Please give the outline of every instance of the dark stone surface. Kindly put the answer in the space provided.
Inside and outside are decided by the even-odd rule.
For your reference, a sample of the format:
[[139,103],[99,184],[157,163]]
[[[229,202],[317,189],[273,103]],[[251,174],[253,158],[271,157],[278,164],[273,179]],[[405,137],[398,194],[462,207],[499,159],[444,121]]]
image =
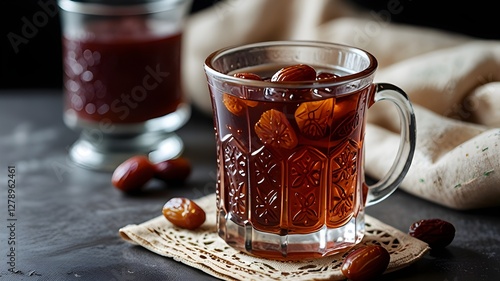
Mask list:
[[[195,113],[189,123],[178,132],[186,144],[185,154],[193,164],[193,174],[183,186],[166,186],[154,181],[147,186],[147,192],[139,196],[127,196],[110,185],[110,173],[90,171],[74,166],[67,158],[67,149],[77,137],[77,133],[66,128],[62,122],[62,110],[61,93],[57,91],[0,91],[0,226],[0,280],[217,280],[202,272],[170,259],[159,256],[140,247],[125,243],[118,235],[119,228],[132,223],[140,223],[161,214],[161,207],[171,196],[182,196],[196,198],[215,192],[215,147],[212,122],[208,117]],[[384,276],[383,280],[451,280],[500,280],[500,223],[499,208],[471,211],[455,211],[417,198],[401,191],[397,191],[380,204],[367,208],[368,214],[405,232],[414,221],[425,218],[441,218],[454,224],[457,230],[455,240],[442,252],[431,252],[414,264],[404,269]],[[16,203],[15,216],[16,268],[21,271],[14,275],[8,271],[8,250],[7,169],[9,165],[16,165]]]

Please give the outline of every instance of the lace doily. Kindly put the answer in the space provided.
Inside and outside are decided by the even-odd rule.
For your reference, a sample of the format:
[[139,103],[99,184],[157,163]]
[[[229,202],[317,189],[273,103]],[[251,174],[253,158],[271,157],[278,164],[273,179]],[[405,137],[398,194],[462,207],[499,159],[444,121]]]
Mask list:
[[[345,279],[341,272],[340,268],[346,253],[342,253],[328,257],[311,260],[289,261],[277,261],[251,256],[238,251],[230,247],[217,235],[215,213],[215,195],[211,194],[195,201],[206,211],[207,217],[206,221],[197,231],[192,231],[176,228],[161,215],[157,217],[138,225],[127,225],[119,230],[120,235],[125,241],[142,246],[147,249],[162,256],[168,257],[203,271],[211,275],[224,280],[279,280],[285,277],[295,280],[340,280]],[[383,246],[389,251],[391,258],[388,268],[386,272],[394,271],[409,265],[419,259],[430,249],[427,244],[385,224],[369,216],[365,216],[366,234],[361,244],[378,244]]]

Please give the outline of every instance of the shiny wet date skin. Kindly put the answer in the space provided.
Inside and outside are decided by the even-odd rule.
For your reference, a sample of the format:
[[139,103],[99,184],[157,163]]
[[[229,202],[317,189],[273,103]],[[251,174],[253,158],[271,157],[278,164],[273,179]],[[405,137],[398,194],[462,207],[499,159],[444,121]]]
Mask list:
[[381,275],[387,269],[390,259],[390,255],[384,247],[377,245],[371,245],[367,246],[363,246],[354,250],[347,255],[341,267],[341,270],[345,277],[346,277],[353,281],[371,280]]
[[134,192],[139,190],[153,177],[155,173],[155,169],[153,165],[146,156],[138,155],[139,156],[134,156],[128,159],[122,163],[114,170],[111,181],[114,186],[120,190],[126,192]]
[[177,198],[172,198],[163,206],[162,211],[164,217],[176,226],[185,229],[194,230],[201,226],[205,222],[206,218],[206,214],[204,210],[198,205],[193,201],[187,198],[179,197],[175,197]]
[[412,224],[409,229],[409,235],[427,243],[433,250],[443,248],[449,245],[453,241],[455,234],[455,227],[450,223],[446,221],[439,219],[422,219]]
[[126,160],[122,163],[114,170],[111,181],[113,185],[118,189],[125,192],[130,193],[141,191],[145,184],[154,177],[169,183],[177,183],[185,181],[191,173],[191,166],[190,161],[186,158],[180,157],[175,159],[171,159],[156,163],[152,163],[146,155],[137,155]]

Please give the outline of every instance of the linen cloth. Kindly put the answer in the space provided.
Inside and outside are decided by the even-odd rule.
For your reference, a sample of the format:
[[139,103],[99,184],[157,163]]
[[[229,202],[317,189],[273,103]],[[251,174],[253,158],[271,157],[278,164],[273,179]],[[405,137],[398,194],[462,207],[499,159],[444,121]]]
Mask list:
[[[184,36],[183,63],[183,84],[187,94],[194,105],[211,116],[211,105],[203,67],[204,60],[212,52],[223,47],[263,41],[282,40],[316,40],[346,44],[361,48],[371,53],[378,59],[379,67],[374,82],[388,82],[401,87],[408,95],[414,106],[417,124],[417,146],[412,165],[400,188],[414,195],[451,208],[464,210],[500,206],[500,41],[482,40],[427,28],[391,23],[391,15],[404,12],[404,5],[388,6],[387,10],[373,11],[361,11],[340,0],[251,0],[228,0],[219,2],[210,8],[195,14],[188,19]],[[366,138],[365,172],[375,178],[382,178],[393,162],[399,142],[399,119],[391,105],[377,104],[369,110]]]

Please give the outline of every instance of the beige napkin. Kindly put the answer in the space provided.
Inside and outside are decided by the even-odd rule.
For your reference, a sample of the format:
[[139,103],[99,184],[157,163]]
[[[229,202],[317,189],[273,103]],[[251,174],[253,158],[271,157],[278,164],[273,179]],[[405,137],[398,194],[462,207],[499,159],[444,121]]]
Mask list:
[[[345,253],[319,259],[283,262],[255,257],[244,254],[231,248],[217,235],[216,226],[215,194],[211,194],[195,201],[207,212],[207,220],[197,231],[192,231],[176,228],[161,215],[138,225],[128,225],[119,230],[120,235],[125,241],[142,246],[159,255],[171,258],[224,280],[256,280],[260,281],[288,279],[297,280],[341,280],[345,279],[340,269]],[[366,220],[366,234],[361,244],[380,244],[389,251],[391,257],[387,272],[391,272],[407,266],[421,258],[429,249],[427,244],[385,224],[367,215]]]
[[[218,48],[234,45],[260,41],[294,39],[330,41],[360,47],[372,53],[378,58],[380,67],[375,78],[376,82],[388,82],[398,85],[406,91],[415,107],[417,123],[417,149],[412,166],[401,188],[412,194],[454,209],[473,209],[500,205],[500,79],[500,42],[479,40],[435,30],[391,23],[389,11],[377,11],[361,12],[339,0],[252,0],[229,0],[219,2],[213,7],[191,17],[188,22],[184,42],[184,86],[194,105],[211,115],[211,106],[202,65],[207,55]],[[366,173],[376,178],[381,178],[389,168],[399,142],[398,133],[399,122],[392,107],[378,103],[370,109],[367,129],[366,150]]]

